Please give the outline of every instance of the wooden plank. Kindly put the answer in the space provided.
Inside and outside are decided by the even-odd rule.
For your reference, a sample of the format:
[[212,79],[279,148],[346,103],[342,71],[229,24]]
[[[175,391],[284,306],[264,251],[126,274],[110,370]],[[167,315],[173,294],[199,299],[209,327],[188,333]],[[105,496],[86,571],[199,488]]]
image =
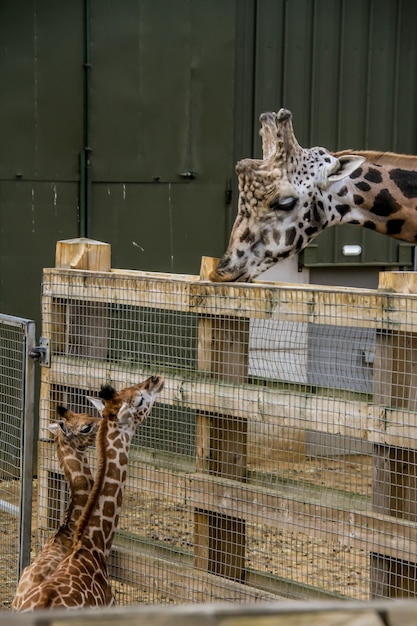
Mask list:
[[213,416],[212,420],[211,439],[211,451],[209,463],[209,473],[215,476],[221,476],[238,480],[245,480],[247,471],[247,420],[244,418],[237,418],[229,416]]
[[70,298],[94,301],[116,302],[121,304],[195,313],[199,315],[214,315],[320,324],[410,332],[417,327],[417,296],[413,294],[406,295],[359,289],[282,283],[278,285],[238,284],[209,283],[200,281],[197,276],[190,276],[122,270],[114,270],[105,273],[76,270],[44,269],[43,293],[56,298]]
[[[340,397],[300,394],[290,390],[262,387],[255,385],[234,385],[208,380],[191,381],[168,375],[165,379],[164,390],[158,395],[157,402],[194,409],[201,413],[218,413],[262,423],[270,423],[288,429],[309,429],[315,431],[350,436],[380,444],[404,446],[417,449],[417,414],[411,411],[392,409],[362,400],[352,400]],[[48,383],[84,389],[91,393],[98,390],[103,380],[112,380],[116,386],[133,384],[155,372],[139,367],[130,367],[99,361],[93,363],[70,357],[55,355],[52,360]]]
[[378,288],[380,290],[391,291],[398,294],[417,294],[417,288],[416,273],[413,271],[386,271],[379,273]]
[[398,520],[388,515],[380,515],[374,512],[347,510],[322,504],[318,501],[314,502],[308,501],[308,492],[303,500],[294,499],[289,496],[278,495],[269,490],[203,475],[194,474],[188,476],[187,503],[201,510],[208,510],[226,515],[234,515],[254,524],[265,523],[266,527],[285,529],[291,532],[300,532],[326,540],[338,541],[342,544],[360,549],[373,551],[398,559],[408,559],[417,551],[417,529],[414,524],[406,520]]
[[[272,596],[255,598],[262,601],[245,602],[242,593],[246,587],[225,581],[226,586],[223,597],[204,601],[198,600],[198,595],[187,605],[174,606],[169,602],[152,606],[127,605],[93,610],[79,610],[76,615],[69,612],[57,611],[53,616],[47,611],[33,613],[15,614],[5,611],[2,616],[2,626],[36,626],[40,623],[63,626],[85,626],[86,622],[93,625],[110,626],[116,621],[120,626],[319,626],[380,626],[384,624],[391,626],[415,626],[417,618],[417,607],[409,601],[399,600],[395,602],[370,602],[365,605],[354,601],[346,602],[324,600],[313,602],[304,600],[295,603],[283,598]],[[143,570],[147,572],[146,559],[142,563]],[[210,579],[206,584],[206,591],[211,588]],[[160,577],[154,578],[156,590]],[[159,569],[164,572],[163,562]],[[181,588],[179,597],[183,597]]]
[[[308,486],[298,485],[296,499],[293,494],[293,487],[275,487],[271,489],[196,472],[190,473],[158,468],[140,462],[141,452],[132,450],[135,470],[128,474],[127,487],[133,494],[137,492],[159,502],[166,500],[171,505],[177,505],[191,510],[196,507],[198,513],[205,515],[209,512],[245,520],[247,524],[263,525],[267,528],[303,533],[311,537],[340,543],[358,549],[388,555],[393,559],[408,559],[417,551],[417,528],[414,522],[378,513],[368,509],[368,503],[364,500],[335,493],[331,489],[313,490]],[[210,534],[202,531],[207,521],[201,517],[200,541],[199,564],[207,563]],[[55,465],[54,461],[48,469],[54,472]]]
[[[233,580],[243,582],[245,577],[245,564],[246,542],[245,520],[239,519],[233,515],[226,515],[206,510],[195,508],[194,521],[194,551],[195,565],[204,567],[208,572]],[[248,375],[249,319],[205,314],[198,319],[198,350],[197,359],[199,370],[213,377],[236,383],[246,382]],[[196,428],[198,439],[196,450],[196,464],[201,466],[202,455],[206,455],[210,458],[206,470],[211,474],[245,481],[247,468],[247,418],[219,414],[211,415],[210,421],[202,421],[202,412],[198,411],[196,418]],[[213,259],[203,260],[200,276],[202,278],[213,269]]]
[[[404,430],[404,421],[391,428],[391,436],[385,445],[374,445],[372,483],[373,498],[372,502],[374,511],[413,522],[417,521],[417,460],[414,437],[410,441],[410,433]],[[417,408],[417,374],[415,370],[415,363],[417,359],[417,327],[406,333],[403,329],[390,332],[381,332],[377,334],[374,374],[374,398],[376,402],[391,408],[415,412]],[[415,596],[417,592],[417,565],[411,553],[395,559],[384,551],[371,551],[371,597],[388,597]],[[379,276],[379,288],[396,292],[417,293],[417,272],[398,273],[384,272]],[[392,434],[396,427],[403,431],[404,436],[400,442],[392,441]],[[411,301],[403,301],[402,317],[407,319],[407,303]]]
[[194,551],[194,567],[202,570],[206,572],[210,572],[210,541],[209,520],[207,511],[196,509],[194,511],[194,544],[196,548]]
[[374,368],[374,400],[379,404],[394,408],[405,409],[415,412],[417,411],[417,372],[415,366],[417,359],[417,327],[415,333],[393,332],[377,334]]
[[200,280],[209,280],[211,272],[215,270],[220,260],[219,258],[203,256],[202,255],[200,269],[200,274],[199,276]]
[[133,276],[127,272],[122,274],[113,271],[108,273],[91,272],[71,270],[45,269],[43,275],[43,294],[56,299],[70,299],[92,302],[116,303],[120,305],[147,307],[157,309],[167,309],[173,311],[190,311],[189,299],[190,283],[185,280],[165,281],[161,278],[156,278],[145,276]]
[[196,413],[196,469],[201,472],[209,470],[210,456],[211,452],[210,448],[211,426],[211,418],[207,415],[203,413]]
[[109,560],[109,570],[111,576],[128,584],[134,584],[146,590],[155,589],[158,594],[176,603],[180,597],[182,602],[210,602],[215,601],[242,602],[252,600],[261,600],[268,601],[282,599],[279,595],[246,586],[232,580],[228,577],[220,577],[208,572],[186,564],[145,554],[138,551],[132,552],[131,548],[119,546],[116,538]]

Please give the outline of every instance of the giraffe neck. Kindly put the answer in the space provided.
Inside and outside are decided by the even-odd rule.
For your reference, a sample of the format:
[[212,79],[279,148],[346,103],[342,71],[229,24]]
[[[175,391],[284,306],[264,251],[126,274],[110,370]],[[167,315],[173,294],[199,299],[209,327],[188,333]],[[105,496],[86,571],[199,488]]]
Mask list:
[[72,538],[77,523],[82,513],[87,501],[94,482],[87,455],[84,450],[80,450],[71,445],[64,439],[59,439],[56,444],[58,461],[68,485],[69,491],[69,498],[67,507],[65,511],[62,523],[57,531],[56,535],[66,534]]
[[103,553],[106,559],[110,551],[115,532],[117,527],[124,494],[130,445],[134,432],[134,427],[120,427],[116,421],[103,418],[97,437],[97,451],[99,462],[93,486],[76,530],[74,541],[74,546],[83,546],[90,550],[95,549]]
[[404,156],[401,162],[388,163],[389,154],[365,153],[363,155],[373,155],[375,159],[371,162],[367,161],[347,179],[331,186],[326,190],[321,192],[322,201],[329,206],[328,225],[334,225],[347,223],[360,225],[385,235],[415,244],[417,239],[417,172],[413,169],[413,160]]

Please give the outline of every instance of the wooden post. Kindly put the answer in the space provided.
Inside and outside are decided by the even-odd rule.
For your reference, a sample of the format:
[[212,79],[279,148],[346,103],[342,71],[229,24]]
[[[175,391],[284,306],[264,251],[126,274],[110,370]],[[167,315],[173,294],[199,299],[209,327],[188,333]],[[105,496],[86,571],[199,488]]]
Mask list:
[[[417,362],[417,334],[394,331],[379,332],[377,336],[374,370],[374,402],[385,407],[417,411],[417,374],[415,370]],[[417,522],[417,450],[408,448],[406,441],[403,448],[389,445],[374,445],[373,460],[373,484],[372,505],[375,512]],[[371,553],[371,597],[413,597],[417,595],[417,554],[409,561],[395,559],[379,554]],[[397,293],[417,293],[417,272],[381,272],[379,280],[379,288]]]
[[[107,357],[108,345],[107,337],[108,333],[108,303],[94,302],[87,303],[76,300],[67,300],[63,305],[57,302],[56,317],[56,325],[60,327],[57,338],[64,354],[103,359]],[[106,272],[110,271],[111,265],[111,248],[110,244],[84,238],[79,238],[68,240],[58,241],[56,248],[56,267],[62,269],[73,269]]]
[[[68,405],[67,389],[63,385],[56,389],[51,388],[50,378],[54,365],[54,355],[59,354],[78,356],[99,359],[106,359],[108,350],[108,329],[109,319],[107,302],[93,302],[71,297],[70,292],[66,298],[56,298],[48,295],[47,289],[42,298],[42,335],[50,339],[51,359],[51,368],[41,367],[40,414],[40,440],[41,457],[55,459],[55,452],[51,450],[52,442],[47,426],[56,416],[56,404]],[[110,272],[111,248],[110,244],[83,238],[59,241],[56,245],[56,268],[67,270],[84,270],[98,272]],[[39,475],[39,521],[40,531],[56,526],[56,519],[51,518],[51,489],[50,485],[52,478],[58,485],[60,472],[55,462]],[[65,481],[62,476],[61,492]],[[74,410],[78,410],[76,406],[71,406]],[[59,516],[59,511],[52,516]],[[56,280],[53,275],[50,280]]]
[[[245,581],[245,567],[246,533],[245,520],[217,512],[195,509],[195,566],[217,575],[241,582]],[[198,369],[216,379],[231,382],[242,382],[247,380],[248,364],[249,319],[213,315],[200,316],[198,331]],[[241,481],[246,481],[247,461],[247,419],[224,415],[200,414],[196,416],[197,454],[196,464],[199,471],[205,471],[213,475]],[[206,280],[210,272],[217,265],[218,259],[203,257],[200,278]]]
[[75,269],[95,271],[110,271],[111,265],[111,248],[110,244],[86,238],[75,238],[77,239],[64,240],[58,241],[56,245],[56,256],[55,267],[63,269]]

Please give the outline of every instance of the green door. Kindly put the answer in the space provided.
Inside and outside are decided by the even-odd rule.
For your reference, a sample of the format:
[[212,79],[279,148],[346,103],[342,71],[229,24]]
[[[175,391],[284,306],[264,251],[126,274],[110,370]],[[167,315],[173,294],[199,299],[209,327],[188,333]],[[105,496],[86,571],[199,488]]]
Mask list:
[[226,236],[227,191],[234,169],[234,113],[236,5],[234,1],[214,0],[203,2],[152,0],[127,0],[121,4],[94,0],[91,4],[91,118],[92,200],[90,237],[112,243],[113,266],[147,270],[198,273],[202,255],[222,255]]

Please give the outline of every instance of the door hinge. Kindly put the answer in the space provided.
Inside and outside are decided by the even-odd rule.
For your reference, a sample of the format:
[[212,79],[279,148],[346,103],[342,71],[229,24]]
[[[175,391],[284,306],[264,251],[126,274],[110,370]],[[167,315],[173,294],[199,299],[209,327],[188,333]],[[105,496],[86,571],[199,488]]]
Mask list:
[[29,355],[33,360],[41,365],[46,367],[50,367],[50,345],[49,338],[44,337],[40,337],[39,341],[39,345],[32,348],[32,349],[29,353]]

